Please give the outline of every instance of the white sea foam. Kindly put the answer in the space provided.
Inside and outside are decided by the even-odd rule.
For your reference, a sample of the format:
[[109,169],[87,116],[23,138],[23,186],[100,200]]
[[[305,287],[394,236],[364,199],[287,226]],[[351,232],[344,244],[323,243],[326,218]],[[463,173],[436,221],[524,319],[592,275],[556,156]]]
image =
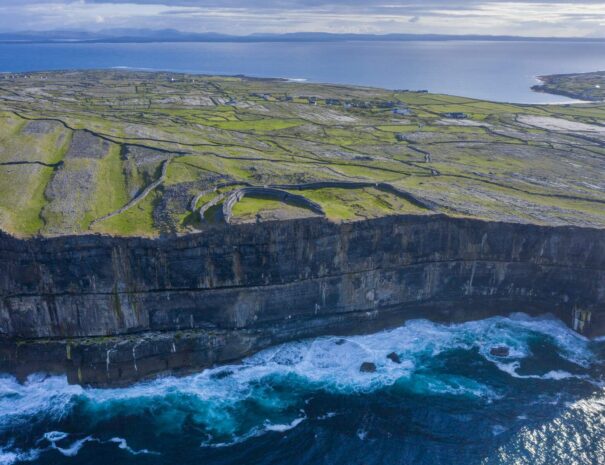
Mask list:
[[56,431],[52,431],[44,434],[43,438],[52,443],[55,443],[62,440],[67,438],[70,435],[67,433]]
[[[475,350],[501,370],[516,378],[532,378],[558,381],[572,377],[587,378],[557,369],[543,374],[518,374],[519,360],[532,356],[530,348],[532,337],[548,338],[562,357],[580,366],[588,366],[595,360],[589,342],[569,329],[560,321],[548,318],[531,318],[521,313],[508,318],[498,317],[468,323],[447,325],[421,320],[411,321],[399,328],[370,335],[346,337],[324,337],[281,345],[263,351],[236,365],[211,369],[183,378],[167,377],[118,389],[85,389],[67,384],[65,378],[34,376],[21,385],[12,377],[0,377],[0,429],[33,422],[41,417],[57,420],[70,412],[75,404],[97,422],[124,414],[145,414],[151,402],[168,406],[170,420],[162,419],[163,424],[157,427],[179,429],[191,411],[213,439],[202,444],[215,447],[231,445],[268,432],[280,433],[296,427],[306,418],[297,411],[297,402],[318,390],[342,394],[370,392],[392,386],[427,395],[482,398],[489,402],[500,395],[490,387],[465,376],[426,371],[426,366],[437,356],[453,350]],[[73,456],[88,442],[100,440],[90,437],[80,438],[67,444],[66,433],[55,431],[46,434],[45,439],[64,455]],[[254,401],[261,418],[240,419],[246,415],[244,403]],[[152,452],[131,450],[124,438],[113,438],[109,441],[133,454]],[[508,357],[495,357],[490,354],[490,348],[506,345],[510,350]],[[360,365],[364,362],[375,363],[376,371],[372,373],[360,373]],[[176,397],[186,400],[187,409],[169,407]],[[9,448],[0,451],[5,458],[18,452]],[[395,363],[387,357],[393,351],[402,363]],[[274,385],[287,385],[288,389],[272,390]]]
[[87,436],[83,438],[71,442],[71,444],[65,447],[59,445],[56,443],[66,440],[70,435],[66,433],[58,431],[52,431],[44,434],[43,439],[49,442],[51,448],[56,450],[65,456],[70,457],[76,456],[86,442],[94,441],[98,441],[91,436]]
[[495,362],[496,366],[502,371],[515,378],[522,379],[529,379],[552,380],[556,381],[573,378],[585,380],[597,385],[601,384],[591,379],[586,375],[581,375],[573,374],[563,370],[553,370],[541,375],[532,374],[524,375],[519,374],[517,371],[520,367],[519,361],[509,363]]
[[294,428],[304,421],[306,417],[297,418],[288,424],[275,424],[267,423],[265,426],[265,431],[284,432],[290,430]]
[[[456,325],[442,325],[423,320],[414,320],[399,328],[370,335],[347,337],[325,337],[272,347],[244,360],[243,364],[206,370],[201,373],[183,378],[167,377],[121,389],[89,389],[78,393],[97,403],[162,396],[172,393],[186,394],[212,401],[241,399],[248,396],[253,385],[268,377],[292,377],[319,388],[345,393],[370,391],[390,385],[401,379],[407,379],[414,375],[418,364],[424,359],[436,356],[444,352],[457,349],[469,350],[476,347],[483,356],[497,363],[500,368],[513,374],[518,365],[507,363],[488,353],[491,347],[505,345],[511,350],[508,359],[519,359],[531,356],[528,342],[533,333],[551,338],[563,357],[579,365],[587,366],[593,358],[586,339],[570,330],[561,322],[555,319],[531,318],[519,313],[509,318],[498,317]],[[376,364],[376,373],[362,373],[359,368],[364,360]],[[547,376],[553,379],[564,379],[565,372],[552,372]],[[386,357],[393,351],[402,360],[399,365]],[[434,383],[438,392],[443,392],[439,383]],[[444,381],[440,376],[436,381]]]
[[[113,437],[105,441],[90,435],[83,438],[72,441],[69,445],[64,446],[58,445],[59,442],[67,440],[71,434],[58,431],[52,431],[44,434],[42,440],[50,442],[50,449],[56,450],[66,457],[75,457],[85,445],[87,443],[94,442],[104,444],[116,444],[118,448],[126,451],[133,455],[147,454],[156,455],[159,453],[147,449],[135,450],[129,446],[126,439],[118,437]],[[34,450],[37,453],[36,458],[44,449]],[[16,459],[23,461],[23,453]]]
[[65,456],[69,457],[73,457],[77,455],[80,450],[86,443],[92,441],[99,442],[91,436],[86,437],[72,442],[69,446],[65,447],[60,447],[53,443],[51,447],[55,449]]
[[116,443],[120,449],[125,450],[134,455],[146,454],[147,455],[159,455],[157,452],[151,451],[147,449],[135,450],[128,446],[126,439],[118,437],[113,437],[107,442]]
[[33,449],[25,451],[21,451],[20,449],[11,450],[7,450],[1,447],[0,448],[0,465],[12,465],[16,463],[33,462],[39,458],[42,451],[38,449]]
[[19,384],[15,378],[7,376],[0,376],[0,431],[9,426],[14,427],[19,422],[28,422],[42,414],[48,418],[58,419],[65,414],[71,401],[74,397],[85,392],[81,387],[68,385],[64,377],[49,377],[38,375],[31,375],[24,384]]

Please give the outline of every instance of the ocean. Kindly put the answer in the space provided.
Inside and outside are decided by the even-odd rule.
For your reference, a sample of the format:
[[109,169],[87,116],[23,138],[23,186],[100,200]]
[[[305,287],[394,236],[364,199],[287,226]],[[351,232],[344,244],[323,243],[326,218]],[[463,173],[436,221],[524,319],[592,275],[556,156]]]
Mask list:
[[153,43],[131,44],[0,44],[0,72],[16,72],[40,70],[110,68],[130,68],[227,75],[241,74],[258,77],[277,77],[330,83],[363,85],[396,89],[422,90],[493,100],[520,103],[548,103],[570,101],[563,97],[534,93],[530,89],[539,74],[586,72],[605,69],[605,42],[590,41],[582,42],[549,41],[539,42],[443,41],[370,42],[351,41],[328,43],[315,42],[273,43]]
[[[167,377],[119,389],[92,389],[68,385],[63,377],[32,376],[22,385],[9,376],[0,377],[0,464],[20,463],[105,465],[110,464],[264,464],[314,465],[325,464],[368,465],[425,464],[480,465],[497,464],[603,464],[605,457],[605,406],[604,373],[605,341],[590,341],[567,328],[562,322],[548,317],[530,318],[522,313],[449,326],[416,319],[399,328],[370,335],[319,338],[289,343],[262,351],[239,364],[214,368],[186,377]],[[362,362],[374,362],[377,371],[363,374],[359,369]],[[511,351],[506,357],[492,355],[492,349],[506,345]]]

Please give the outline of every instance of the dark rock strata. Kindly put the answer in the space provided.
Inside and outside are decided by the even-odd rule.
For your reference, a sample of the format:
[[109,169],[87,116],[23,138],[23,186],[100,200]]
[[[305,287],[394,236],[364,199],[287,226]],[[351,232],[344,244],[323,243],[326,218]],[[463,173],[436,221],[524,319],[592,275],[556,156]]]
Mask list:
[[574,307],[593,312],[588,334],[605,334],[605,230],[498,223],[434,215],[390,217],[338,225],[319,218],[249,225],[221,226],[193,235],[155,239],[80,236],[21,240],[0,234],[0,371],[24,376],[33,371],[66,372],[71,382],[99,385],[120,385],[160,373],[192,371],[218,363],[236,360],[271,344],[311,336],[372,331],[402,323],[405,319],[423,317],[441,321],[459,321],[518,311],[534,314],[551,312],[571,323]]

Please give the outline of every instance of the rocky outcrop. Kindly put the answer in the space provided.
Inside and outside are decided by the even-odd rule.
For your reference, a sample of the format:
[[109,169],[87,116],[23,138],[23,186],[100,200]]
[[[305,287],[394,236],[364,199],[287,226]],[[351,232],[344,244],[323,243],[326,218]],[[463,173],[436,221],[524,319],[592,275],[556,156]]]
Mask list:
[[315,335],[372,331],[402,323],[405,319],[422,317],[442,321],[459,321],[518,311],[534,314],[552,312],[570,323],[574,309],[581,308],[591,313],[589,334],[605,334],[605,230],[573,227],[556,227],[490,222],[437,215],[419,216],[409,215],[338,224],[319,218],[244,225],[216,225],[194,235],[151,239],[91,235],[23,240],[0,234],[0,371],[24,375],[33,371],[67,372],[70,381],[98,385],[120,385],[160,373],[193,371],[213,364],[236,360],[271,344]]

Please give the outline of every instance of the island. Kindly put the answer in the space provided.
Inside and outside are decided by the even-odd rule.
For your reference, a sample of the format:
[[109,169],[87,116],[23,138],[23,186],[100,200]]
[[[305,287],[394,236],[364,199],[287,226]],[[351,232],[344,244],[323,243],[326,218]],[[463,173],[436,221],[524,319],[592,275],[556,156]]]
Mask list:
[[325,334],[362,333],[398,325],[411,318],[455,322],[520,311],[532,314],[552,313],[586,336],[605,335],[605,104],[543,105],[504,104],[412,90],[392,90],[244,77],[113,70],[0,74],[0,370],[23,378],[33,372],[66,373],[70,382],[99,386],[117,386],[166,373],[186,373],[220,363],[232,362],[273,344]]
[[543,92],[568,97],[579,100],[600,102],[605,101],[605,71],[585,73],[548,75],[538,77],[542,84],[533,86],[531,89],[537,92]]

